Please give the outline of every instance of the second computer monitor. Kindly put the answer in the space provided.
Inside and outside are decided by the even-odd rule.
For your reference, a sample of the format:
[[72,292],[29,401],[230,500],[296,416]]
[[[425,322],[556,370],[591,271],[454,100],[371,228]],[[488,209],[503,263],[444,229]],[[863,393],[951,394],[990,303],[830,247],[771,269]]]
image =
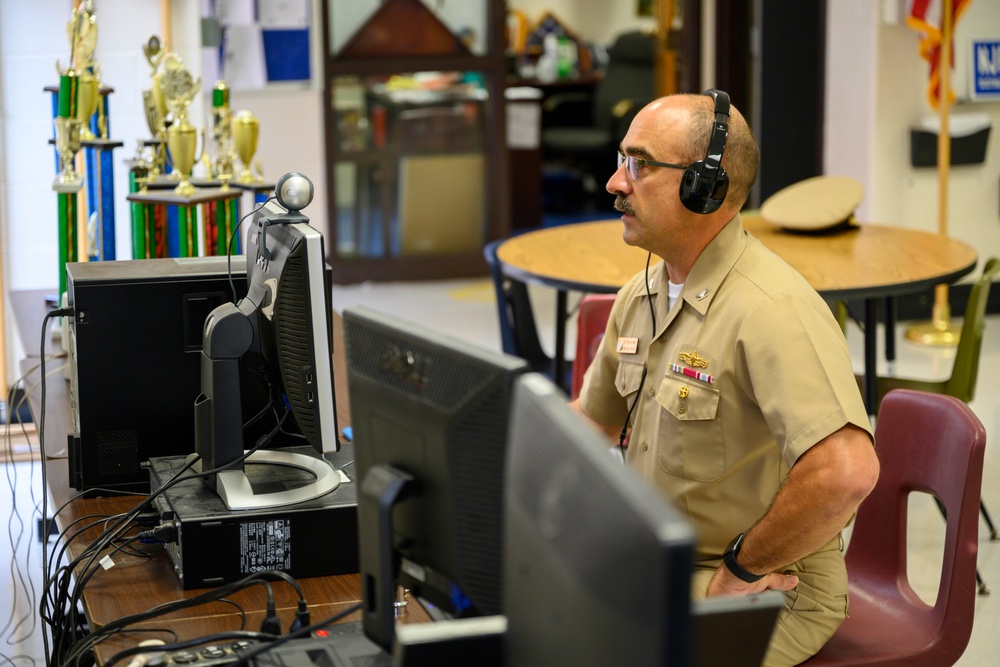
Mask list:
[[507,466],[504,589],[504,612],[507,616],[506,663],[512,665],[643,666],[688,664],[692,652],[691,621],[689,609],[691,564],[695,540],[690,523],[645,482],[610,455],[608,439],[590,427],[566,405],[564,395],[542,375],[528,374],[518,380],[513,404]]
[[509,408],[515,378],[528,369],[525,360],[489,351],[359,306],[343,312],[352,426],[357,460],[360,558],[366,634],[387,648],[393,636],[392,592],[397,579],[418,594],[458,616],[496,614],[501,611],[503,492]]

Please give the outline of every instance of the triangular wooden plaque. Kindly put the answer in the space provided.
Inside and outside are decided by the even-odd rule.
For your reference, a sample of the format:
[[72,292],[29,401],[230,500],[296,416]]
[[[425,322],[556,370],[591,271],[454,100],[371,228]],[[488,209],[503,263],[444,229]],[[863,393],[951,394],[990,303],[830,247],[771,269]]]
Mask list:
[[466,45],[419,0],[390,0],[371,16],[338,53],[336,58],[357,58],[390,57],[421,55],[470,55]]

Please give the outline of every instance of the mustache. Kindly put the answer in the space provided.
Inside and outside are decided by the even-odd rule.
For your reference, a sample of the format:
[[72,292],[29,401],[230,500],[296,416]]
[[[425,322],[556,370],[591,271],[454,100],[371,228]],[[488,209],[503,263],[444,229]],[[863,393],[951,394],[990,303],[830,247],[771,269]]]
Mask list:
[[614,207],[617,211],[630,215],[634,215],[634,211],[630,202],[622,195],[617,195],[615,200]]

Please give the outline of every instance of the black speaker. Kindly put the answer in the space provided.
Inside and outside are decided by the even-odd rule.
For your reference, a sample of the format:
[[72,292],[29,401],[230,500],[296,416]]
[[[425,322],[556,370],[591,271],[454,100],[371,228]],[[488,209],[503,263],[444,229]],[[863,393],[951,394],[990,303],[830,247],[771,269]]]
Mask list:
[[[226,257],[67,263],[69,305],[76,312],[70,321],[71,404],[74,429],[68,446],[70,484],[79,491],[98,488],[149,491],[149,474],[144,465],[150,457],[187,454],[194,451],[194,402],[200,391],[200,354],[205,317],[217,306],[232,299]],[[258,378],[248,377],[243,382],[245,414],[255,414],[267,401],[268,393]],[[233,257],[232,271],[237,300],[246,294],[245,257]]]
[[729,179],[726,171],[721,164],[728,134],[728,120],[730,112],[730,99],[727,92],[711,89],[703,94],[713,97],[715,118],[706,157],[690,165],[682,176],[680,188],[680,198],[685,207],[695,213],[706,214],[716,211],[722,204],[728,189]]

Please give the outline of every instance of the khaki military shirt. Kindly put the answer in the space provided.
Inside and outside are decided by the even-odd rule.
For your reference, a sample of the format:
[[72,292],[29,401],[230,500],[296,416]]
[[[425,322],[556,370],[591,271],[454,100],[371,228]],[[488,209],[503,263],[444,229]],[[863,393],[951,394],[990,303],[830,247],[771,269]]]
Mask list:
[[739,214],[711,242],[696,261],[672,310],[668,313],[667,280],[662,262],[649,270],[649,288],[655,313],[655,334],[642,272],[619,291],[602,344],[586,375],[580,398],[584,413],[606,425],[624,424],[630,407],[637,401],[631,419],[632,430],[626,460],[690,517],[698,537],[697,561],[718,560],[732,537],[749,529],[765,512],[795,461],[810,447],[850,422],[871,433],[870,422],[855,380],[847,343],[829,308],[800,275],[743,229]]

